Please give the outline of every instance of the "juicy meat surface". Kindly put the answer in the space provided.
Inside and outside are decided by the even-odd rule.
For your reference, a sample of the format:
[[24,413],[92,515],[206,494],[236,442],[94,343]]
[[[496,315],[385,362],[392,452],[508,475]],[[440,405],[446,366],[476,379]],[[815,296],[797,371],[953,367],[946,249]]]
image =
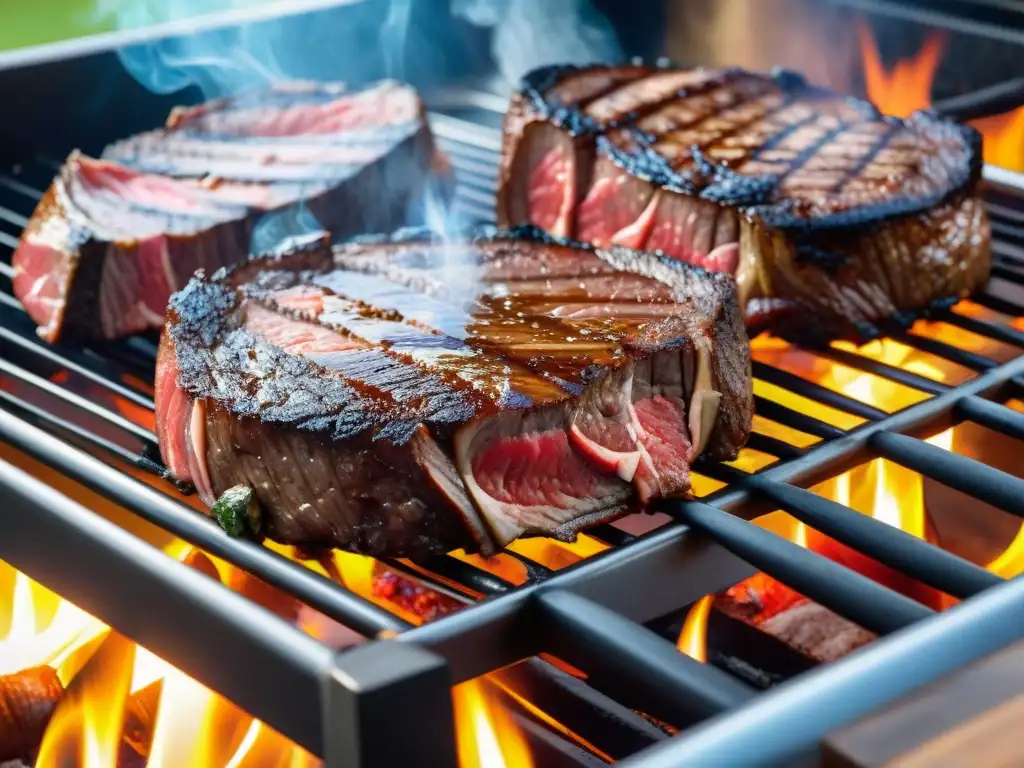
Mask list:
[[550,233],[603,246],[616,245],[659,252],[694,265],[735,275],[748,324],[756,329],[766,326],[791,335],[813,333],[871,337],[908,312],[967,295],[986,281],[990,265],[989,226],[977,187],[981,168],[980,136],[972,129],[920,112],[905,120],[884,117],[869,103],[839,96],[786,71],[767,76],[736,69],[684,69],[637,66],[545,67],[527,75],[506,116],[496,215],[501,226],[535,225]]
[[341,236],[402,226],[412,201],[418,198],[436,157],[420,100],[412,88],[393,82],[384,82],[353,94],[336,85],[291,85],[173,111],[165,128],[114,143],[99,161],[73,152],[34,212],[14,256],[14,290],[46,340],[56,341],[64,334],[111,338],[162,325],[169,295],[183,286],[198,267],[212,271],[245,259],[253,243],[258,251],[272,245],[274,220],[261,221],[269,213]]
[[732,459],[746,440],[752,420],[751,359],[731,280],[656,255],[619,249],[593,249],[520,231],[447,244],[408,236],[392,241],[370,240],[329,250],[312,242],[274,259],[256,260],[214,279],[199,275],[174,297],[158,363],[156,402],[159,440],[166,465],[177,478],[195,484],[207,502],[237,483],[255,488],[272,536],[284,542],[336,546],[377,555],[416,556],[462,547],[490,554],[522,534],[571,537],[582,527],[616,517],[648,501],[689,492],[689,465],[700,454]]

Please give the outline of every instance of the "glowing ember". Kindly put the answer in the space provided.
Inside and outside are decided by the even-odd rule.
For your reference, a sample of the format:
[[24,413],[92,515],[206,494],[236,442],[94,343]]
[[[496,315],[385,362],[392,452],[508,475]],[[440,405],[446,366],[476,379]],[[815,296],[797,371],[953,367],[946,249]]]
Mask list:
[[[932,102],[931,94],[934,77],[942,57],[945,38],[940,32],[930,35],[919,52],[913,57],[896,62],[890,70],[885,67],[868,24],[862,21],[858,26],[858,30],[867,96],[884,114],[905,117],[918,110],[926,109]],[[986,163],[1017,171],[1024,171],[1024,106],[1009,113],[972,121],[972,125],[984,135],[984,159]]]

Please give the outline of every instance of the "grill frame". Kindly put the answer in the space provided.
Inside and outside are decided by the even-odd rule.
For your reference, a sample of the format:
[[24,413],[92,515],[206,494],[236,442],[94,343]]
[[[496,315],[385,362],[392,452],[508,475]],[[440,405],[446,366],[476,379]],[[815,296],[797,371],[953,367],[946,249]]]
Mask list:
[[[872,707],[1023,635],[1000,607],[1024,608],[1024,585],[959,583],[969,600],[939,617],[919,613],[878,629],[903,628],[852,658],[796,679],[777,691],[756,696],[724,671],[697,664],[643,625],[711,592],[726,588],[759,570],[817,590],[818,601],[842,614],[851,601],[870,618],[899,603],[892,591],[874,584],[866,593],[855,575],[812,553],[796,564],[787,559],[786,542],[743,521],[776,508],[807,516],[806,498],[785,493],[790,486],[808,486],[880,455],[928,462],[923,438],[967,419],[1020,438],[1022,415],[983,398],[1007,399],[1024,391],[1024,358],[1000,364],[934,340],[905,334],[900,340],[980,372],[956,387],[936,383],[849,352],[841,362],[926,392],[928,399],[890,415],[760,362],[754,375],[866,419],[863,425],[848,432],[777,404],[767,409],[776,421],[823,438],[807,450],[761,435],[753,443],[780,460],[754,475],[724,465],[701,468],[730,485],[700,501],[662,504],[674,522],[638,538],[604,525],[590,533],[615,546],[556,573],[527,560],[529,582],[520,588],[448,556],[431,564],[430,571],[480,592],[486,599],[415,629],[379,606],[251,542],[231,539],[190,508],[93,454],[97,452],[149,473],[159,473],[151,433],[35,373],[59,364],[144,407],[153,407],[149,397],[107,377],[106,370],[145,362],[156,354],[150,339],[104,346],[99,358],[89,349],[47,345],[10,323],[9,266],[0,261],[0,372],[131,433],[143,447],[137,452],[0,390],[0,439],[142,518],[261,578],[369,637],[398,633],[395,638],[371,640],[358,651],[335,653],[251,602],[207,580],[38,480],[0,461],[0,487],[13,501],[0,519],[0,557],[200,680],[333,765],[390,765],[413,758],[453,766],[448,687],[458,682],[553,648],[591,675],[583,693],[568,694],[570,707],[587,698],[601,711],[613,708],[606,695],[679,726],[721,717],[636,757],[632,765],[678,764],[679,755],[724,755],[722,733],[753,732],[767,722],[787,722],[783,702],[848,690],[852,676],[878,682],[863,659],[869,655],[884,666],[913,652],[944,657],[878,689]],[[468,217],[488,217],[493,167],[485,163],[497,151],[496,116],[479,111],[494,98],[448,96],[444,113],[431,114],[433,129],[460,176],[455,209]],[[890,529],[873,526],[852,531],[843,526],[860,513],[832,508],[835,538],[848,543],[861,535],[879,547],[875,557],[891,567],[932,545],[909,544]],[[998,281],[1024,283],[1016,270],[1024,229],[1005,216],[997,222],[1009,230],[997,247]],[[1024,179],[996,168],[985,169],[995,203],[1014,214],[1024,206]],[[791,757],[814,746],[825,721],[791,724],[772,755]],[[971,325],[968,329],[1024,349],[1024,333],[941,310],[935,318]],[[662,742],[661,733],[620,705],[616,722],[634,746]],[[937,652],[961,632],[969,614],[975,638],[953,657]],[[524,674],[535,683],[548,684],[558,676],[545,662],[532,661]],[[388,738],[395,711],[418,724],[402,739]],[[1024,316],[1024,308],[1001,296],[983,295],[978,302]],[[0,221],[19,229],[25,218],[0,200]],[[394,672],[383,678],[370,676],[374,665],[355,663],[368,655]],[[0,194],[24,195],[10,177],[0,177]],[[251,684],[252,679],[278,680],[290,695]],[[846,709],[832,726],[867,711],[865,703]],[[970,472],[971,460],[950,453],[953,468]],[[946,553],[969,583],[968,563]],[[1,230],[0,247],[9,252],[13,237]],[[897,447],[876,436],[906,435]],[[413,577],[433,587],[430,577],[414,570]],[[994,484],[984,481],[974,491],[991,492]]]

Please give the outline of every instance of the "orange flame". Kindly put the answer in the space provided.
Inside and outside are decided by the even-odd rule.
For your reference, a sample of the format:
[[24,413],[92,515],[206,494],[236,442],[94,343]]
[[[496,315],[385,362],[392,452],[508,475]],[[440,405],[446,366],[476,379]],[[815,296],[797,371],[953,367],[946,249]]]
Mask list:
[[121,730],[124,718],[124,702],[128,694],[134,655],[134,645],[119,635],[111,634],[102,644],[79,675],[73,680],[53,715],[39,750],[35,768],[59,768],[70,763],[86,768],[105,768],[116,765],[121,743]]
[[534,764],[525,737],[509,712],[496,701],[492,691],[484,680],[478,679],[463,683],[453,689],[453,702],[455,714],[458,754],[460,768],[531,768]]
[[862,20],[857,24],[863,61],[865,85],[870,100],[885,114],[905,118],[915,111],[926,109],[931,103],[931,91],[935,72],[940,62],[945,41],[944,35],[937,33],[930,35],[922,48],[914,57],[898,61],[890,71],[886,70],[869,25]]
[[[869,25],[863,20],[857,25],[863,64],[865,86],[868,97],[883,113],[904,118],[916,111],[928,108],[932,102],[931,94],[934,77],[940,63],[945,42],[945,34],[931,33],[917,55],[896,62],[891,69],[886,69]],[[1024,107],[1020,107],[1008,113],[973,121],[972,125],[980,131],[984,137],[983,154],[986,163],[1017,171],[1024,171]]]
[[706,595],[693,605],[688,614],[683,626],[677,645],[681,652],[702,663],[706,662],[707,658],[706,628],[713,600],[713,595]]
[[[811,488],[815,492],[900,529],[922,540],[928,537],[927,517],[922,476],[893,462],[876,459]],[[755,358],[806,377],[819,384],[889,413],[923,400],[928,396],[886,379],[843,366],[771,338],[759,337],[752,343]],[[781,511],[760,517],[753,522],[805,547],[809,547],[868,576],[939,609],[952,604],[946,597],[828,538]],[[844,342],[834,343],[834,348],[859,354],[939,382],[958,382],[963,374],[956,365],[888,339],[857,347]],[[845,417],[839,412],[783,389],[767,386],[755,379],[755,392],[830,424],[849,429],[861,422],[859,418]],[[715,596],[707,596],[691,608],[678,641],[679,650],[702,661],[706,658],[706,623]],[[995,357],[999,354],[994,344],[950,325],[920,321],[912,330],[957,346]],[[765,611],[786,610],[796,595],[761,573],[739,585],[766,599]],[[1015,540],[1002,555],[988,564],[990,570],[1008,578],[1024,572],[1024,525]],[[955,431],[951,428],[928,439],[928,443],[952,451]],[[975,306],[965,302],[955,309],[971,315]]]
[[[0,582],[8,579],[12,589],[7,611],[0,610],[0,625],[6,619],[10,625],[0,645],[0,675],[43,664],[53,666],[67,689],[51,720],[38,753],[36,768],[56,768],[71,764],[85,768],[110,768],[117,765],[124,735],[123,730],[129,696],[161,680],[157,717],[149,725],[152,737],[146,764],[149,768],[216,768],[258,764],[294,768],[309,768],[316,763],[310,755],[158,657],[111,631],[101,622],[0,561]],[[192,549],[179,542],[167,547],[168,553],[183,559]],[[234,573],[225,563],[215,563],[218,572]]]

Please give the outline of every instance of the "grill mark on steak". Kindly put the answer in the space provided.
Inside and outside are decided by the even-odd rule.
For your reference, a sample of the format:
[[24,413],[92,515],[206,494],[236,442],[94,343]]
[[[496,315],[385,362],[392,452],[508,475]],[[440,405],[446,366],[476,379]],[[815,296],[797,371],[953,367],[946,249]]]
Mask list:
[[591,101],[582,107],[583,113],[596,122],[597,127],[613,126],[624,118],[634,122],[656,111],[666,104],[676,99],[690,97],[716,90],[732,82],[738,74],[738,70],[717,73],[692,71],[656,71],[643,78],[626,83],[600,99]]
[[[981,165],[979,133],[925,112],[902,120],[882,117],[872,105],[815,87],[790,72],[765,76],[732,70],[698,71],[630,67],[628,77],[616,78],[606,66],[585,68],[557,67],[528,74],[508,113],[499,179],[498,218],[501,225],[537,224],[559,237],[569,232],[603,247],[610,243],[653,250],[712,269],[736,273],[742,303],[754,331],[768,326],[790,335],[873,337],[937,301],[966,296],[985,281],[991,259],[989,225],[977,202]],[[537,205],[523,206],[534,184],[521,173],[519,158],[529,152],[537,156],[568,141],[580,179],[589,174],[589,183],[551,194]],[[604,92],[583,108],[544,98],[566,82],[579,94]],[[704,84],[706,92],[680,90],[651,111],[639,106],[659,99],[687,77]],[[949,225],[956,220],[974,229],[963,238]],[[552,200],[562,205],[555,218]],[[725,84],[708,88],[719,77]]]
[[[710,456],[733,457],[749,431],[752,414],[749,357],[730,281],[655,256],[613,249],[598,251],[524,232],[453,244],[374,241],[340,247],[331,262],[310,251],[257,260],[211,279],[201,275],[175,296],[158,366],[158,428],[165,459],[179,477],[208,478],[209,497],[239,482],[255,488],[271,536],[284,542],[338,546],[379,556],[420,556],[460,546],[490,554],[516,536],[538,534],[570,539],[581,527],[619,516],[647,500],[688,492],[689,462],[705,443]],[[674,306],[676,312],[624,318],[567,318],[545,310],[571,282],[593,274],[598,305],[617,307],[650,283],[669,287],[675,305],[638,303],[641,308]],[[425,306],[448,315],[448,331],[456,314],[467,317],[457,338],[414,314]],[[467,386],[460,368],[493,360],[491,387]],[[516,370],[554,395],[541,403],[517,390]],[[506,278],[544,275],[548,260],[559,277],[553,293],[533,293],[543,280]],[[468,354],[464,359],[421,358],[440,341]],[[540,374],[554,369],[579,383],[573,392],[545,381]],[[450,264],[473,277],[473,287],[441,279]],[[584,329],[616,354],[595,358]],[[184,432],[200,414],[206,429]],[[586,307],[582,294],[559,306]],[[415,294],[432,298],[416,305]]]

